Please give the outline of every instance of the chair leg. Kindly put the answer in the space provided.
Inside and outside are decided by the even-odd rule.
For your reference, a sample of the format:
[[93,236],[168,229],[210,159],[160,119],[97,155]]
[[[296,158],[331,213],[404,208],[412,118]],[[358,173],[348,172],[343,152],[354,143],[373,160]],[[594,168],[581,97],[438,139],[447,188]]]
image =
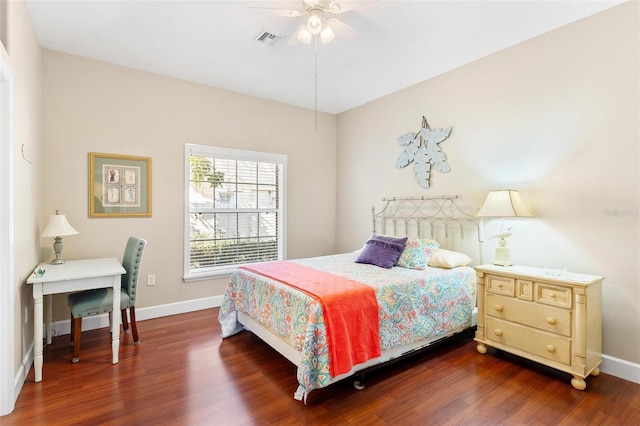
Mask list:
[[76,364],[79,360],[80,344],[81,333],[82,329],[82,316],[77,318],[73,318],[72,322],[73,332],[73,357],[72,362]]
[[135,308],[136,307],[132,306],[129,309],[130,313],[131,325],[134,343],[135,345],[139,345],[139,339],[135,315]]
[[73,316],[71,313],[70,323],[71,327],[70,340],[70,346],[74,346],[74,341],[73,343],[74,335],[75,324]]
[[123,330],[125,334],[129,332],[129,327],[127,317],[126,309],[122,309],[121,312],[122,322]]

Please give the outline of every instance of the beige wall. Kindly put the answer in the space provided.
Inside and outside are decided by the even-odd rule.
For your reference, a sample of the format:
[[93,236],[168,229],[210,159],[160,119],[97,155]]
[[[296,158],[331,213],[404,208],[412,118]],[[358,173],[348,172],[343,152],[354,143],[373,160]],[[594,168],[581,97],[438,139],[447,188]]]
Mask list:
[[[24,357],[33,341],[32,297],[30,288],[24,282],[37,262],[39,240],[37,236],[37,226],[41,204],[40,172],[42,141],[42,99],[41,50],[23,1],[12,1],[7,3],[8,30],[6,52],[0,48],[1,53],[8,62],[13,78],[14,87],[13,108],[13,185],[14,245],[14,283],[0,283],[0,285],[14,285],[15,308],[14,313],[14,368],[17,373]],[[33,157],[31,164],[23,159],[22,152],[23,145],[31,152]],[[25,306],[29,312],[25,318]]]
[[[112,65],[93,60],[44,50],[44,124],[45,146],[44,157],[43,208],[39,210],[41,222],[57,208],[65,213],[71,224],[79,231],[78,235],[65,238],[64,257],[74,259],[110,256],[121,257],[128,235],[137,235],[148,240],[141,272],[142,279],[138,307],[154,306],[224,294],[227,278],[187,283],[182,282],[183,266],[184,144],[189,143],[288,154],[288,254],[289,258],[328,254],[335,250],[335,232],[336,120],[334,115],[319,114],[316,132],[313,111]],[[152,218],[88,218],[88,156],[90,152],[152,157],[153,213]],[[58,296],[55,315],[59,319],[68,319],[65,297]],[[52,256],[51,241],[43,241],[43,260]],[[156,287],[145,286],[147,274],[156,274]]]
[[[507,221],[514,231],[509,243],[515,263],[530,265],[563,265],[574,271],[606,276],[603,289],[604,354],[640,364],[640,338],[639,221],[639,115],[639,4],[634,2],[614,8],[339,115],[338,120],[338,215],[337,250],[342,251],[358,248],[371,232],[369,207],[387,196],[459,194],[479,208],[489,189],[517,188],[537,218]],[[431,189],[423,190],[414,180],[411,168],[395,169],[395,161],[401,150],[396,137],[419,128],[424,114],[432,128],[453,126],[451,137],[441,144],[453,171],[448,174],[433,173]],[[499,229],[499,221],[485,221],[487,236]],[[484,244],[485,259],[490,259],[494,240]]]

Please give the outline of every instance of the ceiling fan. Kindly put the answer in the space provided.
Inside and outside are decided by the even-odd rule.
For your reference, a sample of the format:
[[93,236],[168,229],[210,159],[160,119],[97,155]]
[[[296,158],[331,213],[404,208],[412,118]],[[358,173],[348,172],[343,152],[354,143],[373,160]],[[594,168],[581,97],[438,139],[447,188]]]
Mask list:
[[335,38],[335,33],[333,29],[325,15],[337,15],[342,12],[342,8],[337,1],[329,0],[303,0],[300,9],[273,8],[265,7],[249,7],[249,13],[288,17],[295,17],[308,16],[305,24],[301,25],[296,34],[297,39],[306,44],[310,43],[314,36],[318,36],[323,43],[327,43],[331,41]]

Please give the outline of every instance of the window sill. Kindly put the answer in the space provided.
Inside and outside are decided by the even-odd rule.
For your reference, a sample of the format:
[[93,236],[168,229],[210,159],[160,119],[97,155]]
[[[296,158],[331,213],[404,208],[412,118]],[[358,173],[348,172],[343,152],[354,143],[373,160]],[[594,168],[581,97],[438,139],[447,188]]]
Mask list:
[[203,281],[212,279],[229,278],[235,270],[237,268],[235,267],[211,271],[206,271],[195,273],[190,274],[183,276],[183,282],[190,282]]

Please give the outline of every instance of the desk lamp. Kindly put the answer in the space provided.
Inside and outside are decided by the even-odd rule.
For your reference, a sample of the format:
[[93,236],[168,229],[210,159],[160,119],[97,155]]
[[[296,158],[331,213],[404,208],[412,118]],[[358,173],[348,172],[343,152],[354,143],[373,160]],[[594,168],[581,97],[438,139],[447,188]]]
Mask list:
[[51,215],[47,226],[41,236],[42,237],[55,237],[53,246],[55,254],[55,259],[50,262],[53,265],[65,264],[65,261],[61,258],[61,254],[63,247],[62,237],[65,236],[79,234],[68,222],[65,215],[61,215],[57,209],[55,215]]
[[506,246],[506,238],[511,236],[511,228],[508,228],[505,232],[503,220],[506,217],[533,217],[533,215],[525,206],[518,191],[514,190],[493,190],[488,193],[486,200],[476,216],[481,218],[486,217],[501,218],[501,232],[489,239],[500,238],[499,247],[496,248],[495,257],[492,264],[504,266],[510,266],[514,264],[510,260],[510,255],[509,250]]

